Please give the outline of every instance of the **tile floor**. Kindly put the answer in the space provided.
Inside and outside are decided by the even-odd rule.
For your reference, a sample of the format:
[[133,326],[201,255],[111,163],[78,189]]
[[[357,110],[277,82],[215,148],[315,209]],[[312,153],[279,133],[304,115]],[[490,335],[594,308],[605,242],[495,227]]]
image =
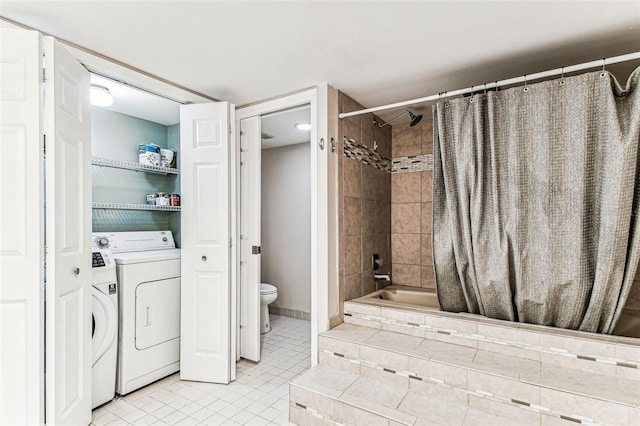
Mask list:
[[223,385],[179,380],[179,374],[175,374],[95,409],[91,426],[146,425],[288,425],[289,382],[310,368],[310,322],[282,316],[271,315],[272,331],[261,336],[262,355],[260,364],[242,360],[237,363],[237,380],[227,385]]

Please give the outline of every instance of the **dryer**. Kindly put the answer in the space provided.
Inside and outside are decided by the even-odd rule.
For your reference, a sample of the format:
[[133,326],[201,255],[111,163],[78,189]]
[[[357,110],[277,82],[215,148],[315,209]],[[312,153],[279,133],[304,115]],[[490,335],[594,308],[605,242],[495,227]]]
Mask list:
[[92,270],[93,274],[92,299],[92,409],[112,400],[115,395],[116,381],[116,371],[118,336],[118,297],[116,277],[116,264],[109,250],[99,250],[94,246],[92,252],[93,261]]
[[94,241],[101,247],[111,249],[114,257],[119,288],[119,335],[116,392],[121,395],[127,394],[146,385],[178,371],[179,367],[180,321],[180,249],[175,248],[175,243],[171,231],[141,231],[137,232],[119,232],[94,234]]

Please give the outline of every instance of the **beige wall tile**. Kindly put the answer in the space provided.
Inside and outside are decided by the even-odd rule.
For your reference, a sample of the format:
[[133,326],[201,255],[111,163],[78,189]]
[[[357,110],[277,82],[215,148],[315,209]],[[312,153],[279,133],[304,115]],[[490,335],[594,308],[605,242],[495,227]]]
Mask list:
[[436,284],[434,270],[431,265],[425,266],[423,265],[421,268],[421,287],[425,288],[436,289]]
[[350,300],[361,296],[361,272],[349,275],[346,275],[345,280],[345,300]]
[[424,234],[431,234],[432,228],[432,203],[422,203],[421,210],[421,219],[420,232]]
[[421,178],[420,173],[397,173],[391,175],[391,199],[393,203],[421,202]]
[[421,203],[403,203],[399,204],[391,204],[391,233],[413,233],[418,234],[420,233],[421,219],[420,220],[421,212]]
[[391,233],[391,225],[392,221],[391,216],[391,204],[387,201],[377,201],[375,213],[376,217],[376,228],[375,233],[378,234],[387,233]]
[[413,264],[415,265],[420,264],[420,234],[392,234],[392,251],[394,255],[395,262],[405,264]]
[[421,178],[421,202],[432,202],[432,189],[433,175],[433,171],[424,171],[420,172]]
[[361,235],[361,224],[362,220],[361,215],[361,200],[358,198],[344,197],[345,205],[344,214],[344,235]]
[[421,267],[418,265],[411,265],[399,264],[394,262],[392,268],[392,282],[395,284],[412,286],[416,287],[420,287],[420,281]]
[[374,127],[378,127],[373,123],[373,113],[368,113],[361,115],[361,144],[369,148],[373,148],[374,132]]
[[362,271],[362,238],[359,234],[355,236],[345,236],[345,271],[346,275],[350,275]]
[[358,161],[362,165],[361,169],[362,173],[362,198],[369,200],[376,200],[378,197],[377,180],[378,172],[386,173],[379,170],[374,167],[366,165]]
[[362,273],[362,288],[361,292],[363,296],[364,295],[374,292],[376,289],[376,282],[373,277],[373,271],[367,270]]
[[406,156],[421,155],[422,143],[421,130],[419,126],[409,127],[411,126],[400,124],[395,125],[392,129],[392,154],[393,158]]
[[[382,155],[388,158],[392,158],[392,126],[386,126],[380,129],[378,126],[374,126],[374,140],[379,144],[378,152]],[[379,121],[383,121],[381,120],[378,118]]]
[[361,168],[362,162],[355,159],[347,158],[343,158],[344,172],[344,196],[349,197],[361,198],[362,193],[361,188]]
[[421,234],[421,255],[420,264],[424,266],[433,266],[432,240],[432,234]]
[[378,202],[371,200],[364,200],[363,198],[362,203],[362,231],[361,231],[363,235],[373,235],[379,232],[383,232],[378,230],[377,214],[377,206]]
[[630,415],[630,407],[619,404],[559,391],[553,389],[541,388],[541,405],[563,413],[567,413],[575,414],[591,418],[597,423],[629,425]]
[[510,420],[512,421],[510,422],[503,420],[503,424],[515,423],[516,422],[523,425],[539,425],[540,423],[541,414],[531,411],[525,409],[480,397],[469,395],[469,406],[470,408]]

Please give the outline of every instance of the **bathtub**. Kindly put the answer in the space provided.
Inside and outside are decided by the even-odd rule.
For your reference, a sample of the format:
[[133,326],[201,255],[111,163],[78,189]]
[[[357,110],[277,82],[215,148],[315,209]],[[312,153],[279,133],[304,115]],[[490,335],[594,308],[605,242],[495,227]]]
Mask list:
[[[371,293],[356,299],[353,301],[396,307],[406,307],[412,309],[440,310],[440,307],[435,290],[396,285],[392,285],[382,289]],[[640,311],[624,310],[623,311],[614,330],[614,335],[618,336],[640,338]],[[466,313],[463,315],[471,315]]]

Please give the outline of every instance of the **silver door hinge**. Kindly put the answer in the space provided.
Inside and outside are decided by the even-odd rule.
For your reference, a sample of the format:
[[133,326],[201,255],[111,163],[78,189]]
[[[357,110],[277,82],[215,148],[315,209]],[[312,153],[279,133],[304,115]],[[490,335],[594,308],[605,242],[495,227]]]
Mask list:
[[42,80],[42,82],[46,82],[47,81],[46,78],[46,68],[43,68],[43,72],[42,77],[43,75]]
[[261,246],[252,246],[252,254],[260,254],[261,252]]
[[229,248],[232,248],[233,244],[233,242],[230,238],[229,244]]
[[43,153],[46,157],[46,134],[43,134]]

